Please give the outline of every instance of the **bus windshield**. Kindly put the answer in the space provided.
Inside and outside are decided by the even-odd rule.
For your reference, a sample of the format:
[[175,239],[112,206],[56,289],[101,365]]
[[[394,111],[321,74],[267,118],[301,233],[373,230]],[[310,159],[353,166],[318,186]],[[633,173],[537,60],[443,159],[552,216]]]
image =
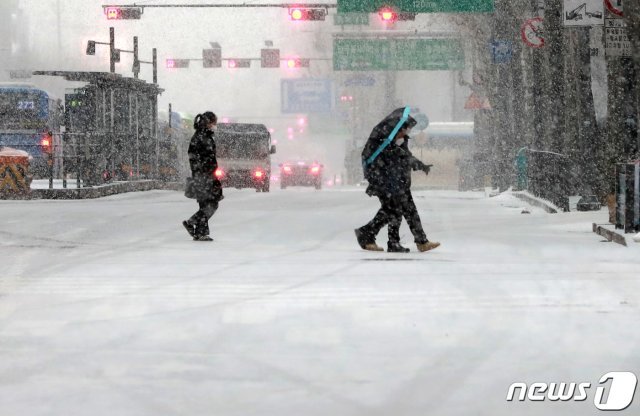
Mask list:
[[238,135],[220,135],[215,138],[217,156],[221,158],[236,159],[261,159],[268,155],[267,141],[263,141],[256,137],[250,137]]
[[216,150],[218,158],[229,159],[263,159],[269,155],[269,134],[264,127],[264,132],[255,128],[253,125],[226,125],[222,124],[218,126],[218,131],[215,135]]
[[47,108],[47,99],[40,93],[33,91],[14,89],[0,89],[0,129],[11,130],[34,129],[39,129],[44,128],[46,122]]

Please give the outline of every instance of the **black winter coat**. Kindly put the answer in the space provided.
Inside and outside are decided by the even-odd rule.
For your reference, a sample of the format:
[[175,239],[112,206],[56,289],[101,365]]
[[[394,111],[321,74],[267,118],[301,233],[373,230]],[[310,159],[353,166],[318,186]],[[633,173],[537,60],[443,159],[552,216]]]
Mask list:
[[[393,142],[386,147],[371,164],[367,165],[366,162],[369,158],[389,136],[401,118],[404,109],[400,108],[393,112],[374,128],[362,152],[362,159],[365,176],[369,183],[366,193],[371,196],[392,197],[404,194],[410,191],[411,181],[411,170],[423,170],[426,166],[412,155],[408,147],[408,136],[405,137],[405,142],[399,147]],[[417,122],[409,116],[408,123],[412,128]]]
[[218,167],[216,156],[216,147],[213,133],[209,130],[205,129],[196,131],[191,140],[188,150],[188,154],[190,166],[194,183],[194,190],[198,201],[219,200],[223,199],[221,182],[215,176],[215,172]]

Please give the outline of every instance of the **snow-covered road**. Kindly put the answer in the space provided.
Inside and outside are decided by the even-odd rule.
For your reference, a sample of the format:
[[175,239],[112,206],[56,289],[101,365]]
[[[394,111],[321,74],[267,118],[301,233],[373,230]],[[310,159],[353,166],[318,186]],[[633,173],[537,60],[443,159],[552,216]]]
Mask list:
[[[409,255],[365,252],[358,248],[352,231],[373,217],[377,204],[358,188],[320,191],[294,189],[267,194],[229,190],[211,224],[215,243],[192,242],[179,222],[195,212],[195,203],[176,192],[160,191],[125,194],[97,200],[69,201],[0,201],[0,415],[65,415],[119,416],[198,415],[383,415],[601,415],[592,402],[600,376],[611,371],[630,371],[640,375],[640,250],[603,242],[591,230],[591,222],[606,222],[606,213],[521,214],[522,203],[507,195],[489,199],[480,193],[418,192],[414,194],[430,239],[444,243],[437,251],[417,254],[405,223],[402,230],[404,244],[413,249]],[[507,390],[513,382],[590,382],[593,386],[585,402],[506,402]],[[625,412],[638,415],[640,398]],[[386,229],[377,241],[386,246]]]

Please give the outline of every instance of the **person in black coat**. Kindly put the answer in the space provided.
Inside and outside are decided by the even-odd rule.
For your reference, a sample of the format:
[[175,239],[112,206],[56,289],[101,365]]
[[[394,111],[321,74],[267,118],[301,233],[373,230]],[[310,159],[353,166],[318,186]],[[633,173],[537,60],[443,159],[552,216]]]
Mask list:
[[381,207],[374,218],[368,224],[355,230],[358,243],[363,249],[373,251],[384,251],[375,243],[376,235],[387,224],[389,240],[387,248],[389,252],[410,252],[400,245],[399,229],[403,216],[407,221],[419,251],[427,251],[439,246],[439,243],[429,241],[422,227],[419,215],[410,191],[412,170],[421,170],[428,174],[430,168],[412,155],[408,148],[409,132],[417,123],[404,107],[395,110],[374,128],[362,152],[363,167],[365,176],[369,183],[366,194],[380,198]]
[[182,223],[191,237],[196,241],[213,241],[209,234],[208,222],[218,208],[219,201],[223,199],[221,182],[215,176],[215,172],[218,167],[216,156],[216,147],[213,133],[217,124],[217,116],[212,112],[206,112],[195,117],[194,124],[195,132],[190,142],[188,150],[189,161],[192,174],[193,188],[200,209],[190,218]]

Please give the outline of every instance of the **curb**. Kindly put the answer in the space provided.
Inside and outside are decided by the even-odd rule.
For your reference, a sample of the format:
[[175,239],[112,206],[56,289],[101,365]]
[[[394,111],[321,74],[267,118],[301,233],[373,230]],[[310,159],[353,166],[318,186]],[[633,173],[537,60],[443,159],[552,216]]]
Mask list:
[[548,213],[554,214],[562,211],[561,209],[552,203],[543,199],[536,197],[529,193],[524,191],[519,191],[515,192],[512,192],[512,195],[534,206],[544,209]]
[[617,243],[626,247],[627,245],[625,236],[613,231],[605,228],[593,222],[592,226],[593,232],[607,239],[608,241]]
[[57,189],[37,189],[31,190],[30,194],[20,199],[92,199],[129,192],[135,192],[155,190],[173,190],[178,191],[183,190],[183,184],[175,182],[164,182],[156,180],[148,180],[146,181],[124,182],[105,185],[96,187]]

